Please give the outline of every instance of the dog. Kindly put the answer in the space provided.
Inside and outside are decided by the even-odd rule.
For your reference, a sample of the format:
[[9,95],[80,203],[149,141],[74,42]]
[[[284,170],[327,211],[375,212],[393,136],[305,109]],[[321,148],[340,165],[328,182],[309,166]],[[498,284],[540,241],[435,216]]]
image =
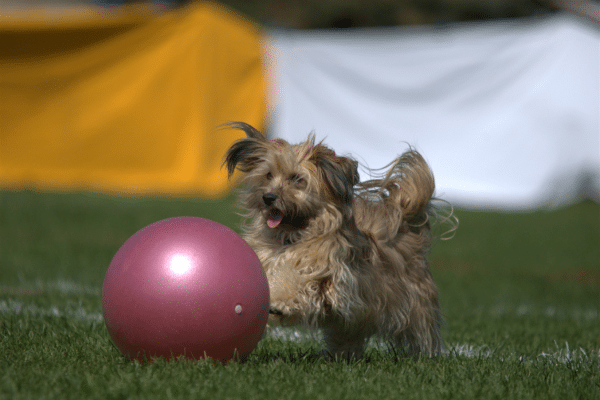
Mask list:
[[444,348],[440,330],[443,323],[438,294],[426,257],[432,244],[431,221],[434,178],[425,160],[417,151],[410,149],[388,165],[379,178],[360,183],[357,162],[350,157],[340,156],[321,142],[316,144],[313,132],[304,143],[291,144],[281,139],[269,140],[255,128],[243,122],[231,122],[225,126],[245,131],[246,137],[233,143],[226,153],[224,161],[229,177],[238,169],[245,174],[242,180],[239,202],[246,218],[242,227],[244,238],[255,251],[263,265],[269,282],[271,313],[284,325],[304,325],[320,329],[325,342],[325,354],[337,359],[357,359],[362,357],[370,337],[377,335],[403,354],[430,357],[439,355]]

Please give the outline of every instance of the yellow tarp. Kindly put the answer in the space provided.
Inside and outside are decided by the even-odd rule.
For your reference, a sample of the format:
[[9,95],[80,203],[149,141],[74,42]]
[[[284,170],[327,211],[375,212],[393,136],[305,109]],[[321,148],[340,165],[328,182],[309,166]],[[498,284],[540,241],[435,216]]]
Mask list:
[[2,187],[77,190],[89,190],[112,193],[223,195],[230,187],[220,163],[227,147],[241,135],[238,131],[214,129],[220,124],[232,120],[241,120],[262,128],[265,112],[265,87],[261,57],[261,32],[259,27],[214,3],[195,3],[180,10],[158,13],[149,7],[99,8],[79,8],[67,10],[0,10],[0,183]]

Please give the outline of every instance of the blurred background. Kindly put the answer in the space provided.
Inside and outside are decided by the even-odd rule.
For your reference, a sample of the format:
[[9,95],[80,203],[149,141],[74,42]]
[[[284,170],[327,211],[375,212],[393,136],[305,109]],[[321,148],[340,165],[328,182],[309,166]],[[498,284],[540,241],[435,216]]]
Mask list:
[[[371,1],[357,0],[265,0],[225,0],[220,2],[267,26],[277,26],[300,29],[323,28],[338,28],[433,24],[463,21],[486,20],[502,18],[515,18],[556,12],[567,10],[589,15],[590,18],[597,18],[597,2],[592,1],[536,0],[375,0]],[[125,5],[145,3],[153,3],[158,6],[173,8],[182,6],[196,0],[32,0],[28,1],[6,0],[2,3],[14,6],[76,5],[95,4],[103,6]]]
[[416,0],[236,1],[33,0],[0,2],[0,184],[4,189],[77,190],[115,194],[165,195],[216,198],[227,195],[233,187],[221,167],[222,155],[240,133],[217,128],[226,121],[241,120],[291,142],[302,141],[312,129],[338,152],[354,155],[364,166],[363,177],[387,163],[410,144],[425,154],[437,177],[438,194],[463,207],[516,210],[561,206],[587,199],[600,200],[599,2],[548,0]]
[[[437,383],[426,378],[400,382],[404,393],[422,397],[424,384],[433,393],[465,392],[455,398],[481,397],[479,393],[543,393],[555,398],[592,398],[600,345],[600,52],[599,2],[578,0],[358,0],[86,1],[0,0],[0,349],[0,397],[65,398],[65,392],[75,397],[113,397],[150,392],[157,398],[204,391],[254,390],[235,382],[241,369],[215,369],[220,378],[209,385],[198,379],[198,364],[160,374],[160,364],[143,368],[118,357],[102,321],[101,290],[108,265],[119,248],[136,231],[161,219],[186,215],[207,218],[239,230],[241,219],[234,205],[236,178],[231,183],[221,165],[224,152],[241,134],[218,126],[230,120],[246,121],[274,137],[300,142],[312,130],[338,153],[351,155],[361,162],[363,180],[412,145],[424,155],[436,176],[437,197],[450,201],[461,224],[452,240],[435,243],[430,259],[447,325],[444,337],[453,356],[447,359],[458,377],[446,373]],[[272,335],[258,359],[240,367],[254,369],[268,357],[278,364],[298,365],[309,374],[304,355]],[[382,372],[390,376],[389,390],[398,393],[398,375],[376,356],[370,361],[379,390]],[[295,380],[257,371],[268,379],[253,388],[299,388]],[[336,390],[317,362],[317,378],[326,376],[323,387]],[[399,373],[425,364],[398,362]],[[496,371],[497,363],[506,364],[506,374]],[[312,398],[320,386],[309,384]]]

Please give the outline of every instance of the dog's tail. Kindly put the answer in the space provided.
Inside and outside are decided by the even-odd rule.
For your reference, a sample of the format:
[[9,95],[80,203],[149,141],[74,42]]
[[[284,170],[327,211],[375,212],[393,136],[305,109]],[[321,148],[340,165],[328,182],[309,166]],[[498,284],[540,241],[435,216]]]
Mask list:
[[435,189],[434,177],[425,159],[416,151],[411,149],[403,154],[383,169],[383,173],[378,179],[374,179],[360,183],[355,189],[358,198],[361,198],[381,210],[383,207],[385,214],[381,216],[386,219],[387,224],[390,228],[395,225],[399,228],[402,223],[406,221],[413,231],[421,232],[430,228],[429,214],[431,210],[431,203]]

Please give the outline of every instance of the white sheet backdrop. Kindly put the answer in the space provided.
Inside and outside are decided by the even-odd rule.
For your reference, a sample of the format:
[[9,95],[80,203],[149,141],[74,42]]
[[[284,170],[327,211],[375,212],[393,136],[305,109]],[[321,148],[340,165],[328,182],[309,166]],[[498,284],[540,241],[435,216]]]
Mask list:
[[522,210],[565,205],[585,198],[600,199],[600,29],[568,16],[560,17],[452,25],[446,27],[365,29],[334,31],[272,31],[268,50],[274,107],[271,133],[292,142],[302,141],[311,130],[339,153],[349,154],[370,168],[383,167],[411,144],[427,158],[436,176],[437,195],[460,206],[484,209]]

